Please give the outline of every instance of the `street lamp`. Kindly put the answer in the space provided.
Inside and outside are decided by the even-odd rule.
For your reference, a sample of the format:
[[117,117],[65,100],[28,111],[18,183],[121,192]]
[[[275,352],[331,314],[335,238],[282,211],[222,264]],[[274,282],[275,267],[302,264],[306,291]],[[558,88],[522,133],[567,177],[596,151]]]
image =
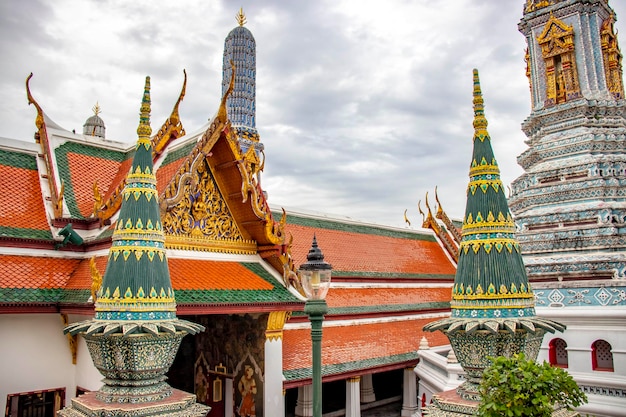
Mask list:
[[307,299],[304,310],[308,316],[311,323],[312,357],[313,412],[313,417],[321,417],[322,413],[322,400],[321,357],[322,324],[324,316],[327,312],[327,306],[325,299],[327,293],[330,286],[332,266],[324,261],[324,256],[318,246],[315,235],[314,234],[312,245],[307,256],[307,262],[300,266],[299,271],[301,283]]

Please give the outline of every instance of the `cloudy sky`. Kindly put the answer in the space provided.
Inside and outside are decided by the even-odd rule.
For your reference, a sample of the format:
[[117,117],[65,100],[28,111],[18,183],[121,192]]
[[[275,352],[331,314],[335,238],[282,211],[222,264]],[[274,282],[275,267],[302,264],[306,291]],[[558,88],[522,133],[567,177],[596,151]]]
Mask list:
[[[220,101],[223,43],[229,31],[236,26],[235,14],[242,5],[257,45],[257,128],[265,145],[267,159],[262,181],[272,205],[334,214],[375,223],[404,227],[403,213],[406,208],[413,227],[421,225],[416,203],[437,186],[443,206],[451,216],[462,217],[472,142],[472,68],[479,68],[492,141],[505,185],[522,173],[515,159],[526,147],[520,125],[531,111],[524,59],[525,40],[517,30],[525,0],[318,0],[314,1],[244,0],[237,2],[222,0],[137,1],[110,0],[0,1],[0,46],[3,58],[0,74],[0,137],[32,141],[36,110],[27,104],[24,82],[30,71],[32,94],[51,119],[68,130],[80,131],[94,104],[99,101],[109,140],[134,141],[145,75],[152,76],[152,126],[157,129],[169,113],[178,96],[186,69],[189,77],[186,97],[181,105],[181,118],[188,133],[197,130],[214,114]],[[626,2],[612,0],[621,33],[625,33]]]

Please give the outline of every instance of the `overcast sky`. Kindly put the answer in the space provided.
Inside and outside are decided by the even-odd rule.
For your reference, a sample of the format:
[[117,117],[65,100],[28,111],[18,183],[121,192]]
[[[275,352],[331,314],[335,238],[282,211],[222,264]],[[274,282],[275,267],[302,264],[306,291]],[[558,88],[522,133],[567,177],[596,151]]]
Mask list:
[[[27,104],[24,81],[32,71],[31,92],[50,118],[68,130],[80,132],[96,101],[100,103],[108,140],[134,141],[145,75],[152,76],[152,127],[157,130],[170,112],[178,96],[186,69],[189,77],[186,96],[179,110],[186,132],[194,132],[213,116],[220,102],[222,54],[225,36],[236,26],[235,14],[242,5],[257,45],[257,128],[267,151],[263,183],[272,205],[328,213],[386,225],[406,227],[402,215],[406,208],[413,228],[422,225],[416,203],[438,185],[440,199],[450,216],[463,217],[472,143],[472,68],[479,68],[492,141],[505,186],[522,173],[515,159],[526,148],[520,124],[530,113],[530,100],[524,60],[525,39],[517,30],[525,0],[334,0],[298,1],[242,0],[238,2],[207,0],[151,1],[7,0],[0,2],[0,44],[3,60],[0,70],[0,136],[32,142],[36,110]],[[610,1],[618,16],[617,28],[625,34],[626,1]]]

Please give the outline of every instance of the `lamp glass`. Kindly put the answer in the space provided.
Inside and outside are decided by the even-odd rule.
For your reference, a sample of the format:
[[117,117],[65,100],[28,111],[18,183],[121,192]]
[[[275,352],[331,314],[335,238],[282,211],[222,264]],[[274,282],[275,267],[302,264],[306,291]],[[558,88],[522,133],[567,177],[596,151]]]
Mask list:
[[301,283],[307,299],[312,300],[324,300],[330,286],[331,278],[331,269],[313,270],[306,270],[300,269],[299,271],[301,279]]

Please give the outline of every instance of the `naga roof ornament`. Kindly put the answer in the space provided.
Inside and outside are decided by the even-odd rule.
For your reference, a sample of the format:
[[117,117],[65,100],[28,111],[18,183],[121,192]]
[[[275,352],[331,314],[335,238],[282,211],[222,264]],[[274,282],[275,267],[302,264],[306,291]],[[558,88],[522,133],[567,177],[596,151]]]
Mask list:
[[48,139],[48,135],[45,120],[45,115],[41,107],[33,97],[31,93],[29,84],[33,75],[32,71],[26,80],[26,88],[28,103],[34,105],[37,111],[37,116],[35,122],[37,129],[35,136],[36,142],[40,144],[42,151],[42,156],[44,160],[47,173],[48,183],[54,218],[63,218],[63,203],[64,185],[62,181],[60,187],[57,187],[54,163],[52,161],[53,155],[51,145]]

